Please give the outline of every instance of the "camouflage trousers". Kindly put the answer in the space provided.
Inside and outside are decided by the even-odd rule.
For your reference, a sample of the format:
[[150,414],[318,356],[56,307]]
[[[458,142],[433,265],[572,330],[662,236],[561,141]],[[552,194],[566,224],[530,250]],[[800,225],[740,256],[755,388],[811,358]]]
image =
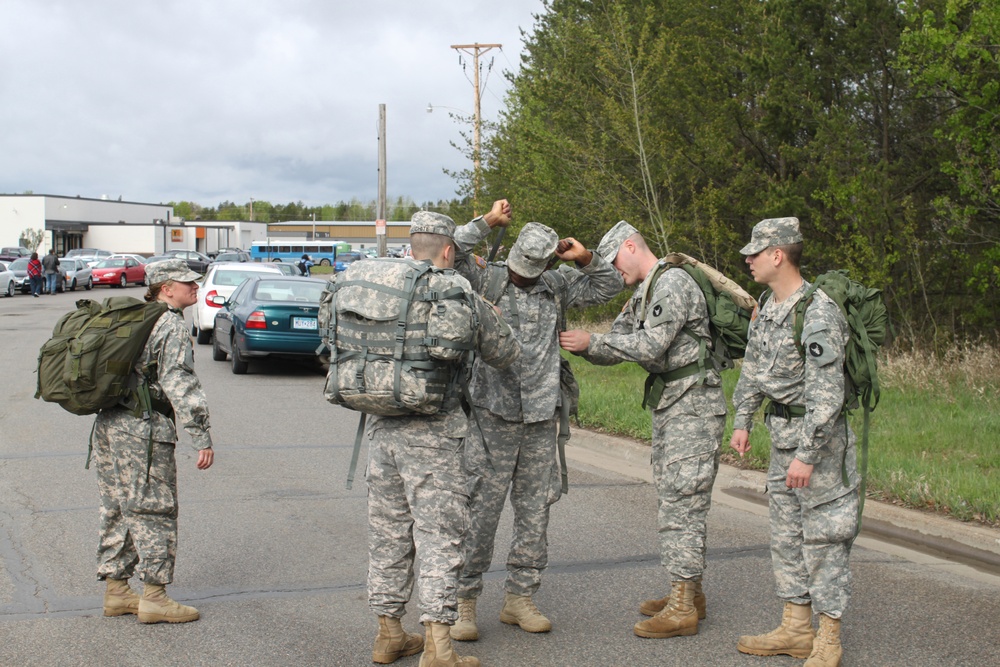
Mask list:
[[[855,450],[852,433],[848,436],[842,416],[833,429],[835,434],[827,448],[830,453],[815,465],[807,489],[789,489],[785,484],[788,469],[797,449],[772,446],[767,482],[769,501],[772,564],[778,598],[798,604],[811,603],[814,611],[839,619],[849,603],[852,576],[849,565],[849,556],[858,521],[859,500]],[[768,415],[767,421],[773,444],[784,445],[799,441],[793,439],[802,419],[787,420]],[[847,486],[843,480],[843,468],[849,476]]]
[[463,440],[425,434],[414,436],[404,428],[381,428],[373,431],[369,446],[369,460],[367,473],[368,495],[369,554],[368,594],[370,608],[378,616],[402,617],[413,589],[415,557],[420,559],[418,595],[421,623],[430,622],[453,624],[457,617],[457,580],[463,561],[462,544],[468,532],[468,500],[466,474],[463,469]]
[[658,531],[662,565],[670,572],[671,581],[684,580],[701,580],[705,567],[707,520],[713,487],[719,467],[721,444],[725,423],[725,415],[706,415],[678,414],[671,408],[653,411],[652,463],[654,480],[658,496]]
[[174,443],[153,441],[152,460],[147,480],[147,439],[110,428],[98,417],[93,436],[93,459],[96,469],[101,503],[99,545],[97,555],[99,579],[130,579],[136,572],[143,582],[166,585],[172,582],[176,557],[178,516],[177,481]]
[[547,565],[547,533],[550,505],[559,498],[561,481],[556,452],[556,418],[534,423],[510,422],[482,407],[478,411],[479,421],[491,459],[493,469],[484,471],[480,482],[473,493],[471,503],[471,530],[466,546],[466,562],[459,581],[459,598],[477,598],[482,590],[482,577],[492,562],[497,527],[509,491],[514,516],[513,535],[507,559],[506,591],[518,595],[531,597],[540,586],[542,573]]

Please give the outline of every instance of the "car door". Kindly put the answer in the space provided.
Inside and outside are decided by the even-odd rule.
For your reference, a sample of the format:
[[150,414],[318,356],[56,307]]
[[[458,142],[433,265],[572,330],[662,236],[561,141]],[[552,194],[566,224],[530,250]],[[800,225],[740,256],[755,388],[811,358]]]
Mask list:
[[242,299],[241,295],[246,293],[246,286],[252,281],[246,280],[227,298],[226,305],[219,309],[215,316],[214,323],[215,328],[214,333],[218,340],[223,341],[223,347],[228,350],[230,346],[231,335],[233,327],[233,321]]
[[129,283],[142,283],[144,280],[144,268],[135,260],[130,258],[126,258],[125,263],[125,270],[126,278]]

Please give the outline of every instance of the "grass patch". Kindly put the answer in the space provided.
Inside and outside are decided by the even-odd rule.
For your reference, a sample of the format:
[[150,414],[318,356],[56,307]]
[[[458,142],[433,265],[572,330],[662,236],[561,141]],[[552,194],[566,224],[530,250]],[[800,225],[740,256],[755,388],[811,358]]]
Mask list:
[[[883,387],[881,401],[872,415],[869,440],[868,496],[893,503],[943,513],[964,521],[976,521],[1000,527],[1000,449],[993,434],[1000,433],[1000,350],[987,345],[970,344],[957,346],[940,358],[918,353],[894,353],[886,356],[879,369]],[[581,389],[580,426],[650,442],[651,434],[650,416],[640,407],[646,373],[635,365],[597,366],[568,354]],[[752,450],[742,460],[727,447],[732,430],[732,395],[739,374],[737,369],[723,373],[724,388],[730,409],[723,443],[726,463],[761,470],[768,468],[770,443],[759,412],[756,419],[760,427],[752,430]],[[858,410],[850,417],[856,434],[861,433],[861,414]]]

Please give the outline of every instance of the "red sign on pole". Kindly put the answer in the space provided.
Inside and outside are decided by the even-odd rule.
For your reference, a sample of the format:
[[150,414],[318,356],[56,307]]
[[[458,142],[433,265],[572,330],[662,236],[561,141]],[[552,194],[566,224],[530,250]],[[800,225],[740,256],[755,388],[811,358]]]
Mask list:
[[386,236],[386,220],[376,220],[376,236]]

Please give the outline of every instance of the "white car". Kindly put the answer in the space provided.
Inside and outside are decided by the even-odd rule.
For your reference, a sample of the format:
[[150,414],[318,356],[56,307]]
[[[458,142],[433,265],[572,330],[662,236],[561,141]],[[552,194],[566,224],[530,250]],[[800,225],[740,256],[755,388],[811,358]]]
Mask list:
[[0,293],[1,293],[8,297],[12,297],[14,294],[16,286],[16,278],[13,272],[9,270],[5,263],[0,263]]
[[274,274],[281,275],[281,271],[276,267],[250,262],[224,262],[211,264],[199,286],[198,299],[192,314],[192,334],[199,344],[207,345],[211,343],[215,317],[222,305],[212,302],[215,297],[220,296],[228,298],[249,275],[267,275]]

